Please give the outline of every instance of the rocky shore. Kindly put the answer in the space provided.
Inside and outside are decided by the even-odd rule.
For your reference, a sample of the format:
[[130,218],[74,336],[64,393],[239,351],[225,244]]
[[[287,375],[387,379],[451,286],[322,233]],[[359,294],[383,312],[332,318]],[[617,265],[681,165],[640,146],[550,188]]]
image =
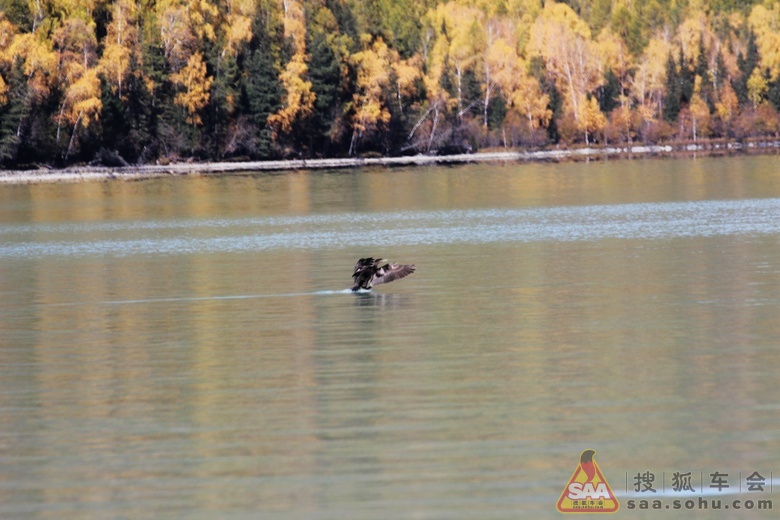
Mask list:
[[356,168],[377,166],[386,167],[437,165],[489,162],[500,163],[593,160],[609,158],[626,158],[657,157],[699,154],[776,153],[780,148],[780,140],[761,140],[745,142],[710,141],[702,143],[679,143],[663,145],[641,145],[548,149],[532,151],[508,151],[436,156],[424,155],[393,157],[315,159],[208,163],[183,162],[179,163],[117,167],[85,166],[75,166],[62,169],[41,168],[36,170],[0,170],[0,184],[23,184],[123,180],[137,180],[168,176],[253,174],[262,172]]

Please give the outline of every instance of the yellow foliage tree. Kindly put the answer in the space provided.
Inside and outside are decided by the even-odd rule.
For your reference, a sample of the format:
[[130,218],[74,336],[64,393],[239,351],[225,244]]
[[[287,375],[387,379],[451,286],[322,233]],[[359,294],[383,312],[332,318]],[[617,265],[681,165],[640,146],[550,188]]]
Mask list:
[[670,42],[662,38],[651,38],[644,52],[638,61],[636,71],[630,83],[630,88],[639,106],[642,119],[646,121],[654,120],[660,115],[661,103],[664,93],[666,74],[665,66],[667,58],[672,48]]
[[196,40],[192,30],[186,8],[181,5],[172,4],[165,2],[159,2],[156,7],[160,10],[159,17],[159,28],[165,56],[173,71],[177,71],[186,65],[196,46]]
[[755,109],[763,100],[769,89],[768,82],[758,66],[753,71],[747,82],[748,98],[753,104]]
[[58,60],[57,54],[52,49],[51,40],[41,40],[31,33],[20,33],[12,36],[10,45],[6,48],[0,48],[0,62],[10,65],[18,58],[23,59],[23,70],[28,79],[28,86],[31,99],[36,102],[42,100],[48,95],[57,79],[56,75]]
[[392,66],[395,74],[396,98],[398,105],[399,112],[404,113],[404,108],[403,99],[417,95],[417,89],[416,84],[421,75],[421,60],[419,54],[408,59],[395,61]]
[[701,137],[709,137],[711,129],[711,117],[709,107],[706,101],[701,97],[701,90],[702,78],[696,75],[694,88],[694,92],[690,101],[689,108],[691,123],[691,134],[694,141]]
[[588,127],[589,123],[580,123],[580,118],[590,110],[580,105],[586,96],[602,83],[600,58],[592,42],[589,28],[567,4],[551,2],[547,3],[531,29],[528,51],[532,55],[538,55],[544,59],[549,73],[555,80],[564,96],[566,106],[578,125]]
[[279,77],[284,90],[281,109],[268,117],[269,124],[279,133],[287,134],[291,132],[296,122],[306,118],[312,113],[315,99],[315,94],[312,89],[312,82],[306,79],[308,72],[306,49],[306,30],[303,4],[297,0],[283,0],[284,14],[284,31],[285,35],[291,43],[294,53]]
[[226,42],[225,49],[233,56],[237,55],[240,48],[252,39],[252,19],[257,9],[256,0],[228,0],[227,5],[228,9],[222,26],[222,30],[226,36],[225,38]]
[[63,126],[73,127],[64,158],[68,159],[77,142],[79,130],[87,128],[90,124],[99,118],[102,107],[99,76],[96,65],[97,59],[97,42],[95,34],[95,22],[78,15],[66,19],[53,31],[52,38],[57,50],[59,65],[59,85],[64,93],[57,118],[56,141],[60,143]]
[[451,66],[454,70],[455,78],[457,109],[459,114],[463,111],[463,78],[468,71],[473,69],[484,43],[482,14],[480,10],[468,5],[463,5],[454,1],[438,4],[437,8],[428,13],[428,23],[435,35],[434,54],[433,59],[440,62],[444,67]]
[[510,42],[504,37],[496,37],[489,43],[485,53],[483,66],[485,81],[483,87],[484,92],[483,107],[483,127],[487,130],[488,122],[488,109],[491,97],[491,90],[497,86],[501,89],[502,85],[505,95],[510,91],[509,85],[515,82],[517,77],[520,73],[518,69],[519,65],[519,59],[514,42]]
[[199,125],[203,123],[198,112],[208,103],[210,96],[210,90],[213,79],[207,75],[206,65],[201,54],[197,52],[190,57],[186,66],[171,76],[171,81],[175,84],[181,86],[184,90],[176,95],[174,102],[186,110],[187,114],[186,121],[192,125]]
[[682,23],[677,31],[677,38],[684,54],[690,60],[695,63],[698,58],[699,50],[699,42],[703,39],[706,46],[713,37],[709,29],[709,22],[705,13],[695,8]]
[[7,85],[5,81],[2,76],[1,74],[0,76],[0,106],[1,106],[5,105],[8,101],[7,92]]
[[131,0],[117,0],[113,7],[112,19],[107,28],[107,32],[104,40],[104,50],[99,63],[99,67],[103,71],[107,81],[112,84],[117,95],[121,98],[123,85],[128,72],[131,56],[138,42],[137,33],[137,7],[135,2]]
[[716,112],[719,118],[727,125],[730,123],[739,110],[739,102],[736,94],[730,84],[731,83],[726,82],[720,93],[719,100],[715,105]]
[[[752,10],[748,19],[748,22],[755,32],[759,53],[761,67],[770,71],[770,78],[775,81],[780,75],[780,2],[774,1],[775,2],[755,5]],[[770,6],[768,9],[766,5]]]
[[549,96],[541,92],[538,81],[533,77],[526,73],[524,64],[521,60],[516,70],[518,72],[507,96],[511,107],[520,113],[527,120],[529,129],[533,132],[541,127],[546,128],[552,118],[552,112],[549,108]]
[[632,112],[626,100],[621,99],[621,104],[610,112],[609,117],[608,127],[611,131],[611,138],[615,139],[619,142],[632,142]]
[[66,160],[70,155],[77,140],[77,134],[80,129],[86,129],[90,124],[98,119],[102,108],[102,102],[100,96],[100,81],[97,67],[92,67],[84,71],[79,78],[69,85],[65,93],[64,99],[60,113],[60,125],[66,123],[72,127],[71,137],[66,152],[64,156]]
[[371,46],[352,55],[351,59],[357,71],[356,85],[357,89],[353,99],[354,114],[352,118],[353,132],[349,150],[349,156],[353,154],[361,137],[374,131],[381,125],[389,122],[391,115],[383,100],[383,92],[389,82],[389,72],[394,63],[398,61],[398,56],[395,51],[391,51],[381,37],[375,40]]
[[216,33],[215,26],[220,15],[219,10],[216,5],[206,0],[189,0],[186,6],[189,15],[190,25],[196,37],[202,40],[216,41]]
[[583,96],[578,105],[580,113],[576,119],[577,125],[580,131],[584,133],[586,144],[590,143],[590,138],[599,132],[603,132],[607,122],[605,115],[601,111],[599,107],[598,101],[595,96]]
[[630,74],[633,67],[633,61],[624,41],[607,27],[602,30],[597,39],[596,44],[596,51],[599,56],[599,61],[604,71],[611,70],[620,83],[621,95],[625,93]]
[[15,25],[5,18],[5,13],[0,12],[0,63],[7,61],[6,50],[10,48],[12,42],[18,33],[18,29]]
[[523,58],[519,56],[516,47],[508,36],[496,37],[489,46],[485,58],[486,62],[485,67],[491,71],[490,77],[512,109],[526,121],[528,129],[533,132],[540,127],[546,127],[552,117],[552,111],[548,108],[549,96],[542,93],[537,79],[529,75],[527,63]]

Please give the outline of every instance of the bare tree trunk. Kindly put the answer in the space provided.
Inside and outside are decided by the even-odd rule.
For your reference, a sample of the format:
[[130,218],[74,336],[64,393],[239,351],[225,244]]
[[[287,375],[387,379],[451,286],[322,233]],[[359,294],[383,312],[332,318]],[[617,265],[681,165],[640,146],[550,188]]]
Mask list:
[[352,136],[348,153],[348,156],[352,156],[355,150],[358,137],[358,133],[357,129],[355,129]]
[[76,134],[83,112],[81,112],[77,118],[69,143],[64,159],[67,161],[70,155],[75,139]]
[[462,114],[462,69],[460,65],[457,65],[456,69],[457,81],[457,87],[458,97],[457,101],[458,117],[460,121]]
[[490,100],[490,93],[491,89],[490,80],[490,74],[488,69],[487,74],[487,79],[485,93],[484,106],[483,110],[484,122],[484,127],[486,131],[488,127],[488,108]]
[[61,106],[59,117],[57,118],[57,122],[56,143],[58,143],[59,145],[60,140],[60,136],[62,123],[63,113],[64,113],[65,101]]
[[429,140],[427,152],[431,151],[433,141],[439,118],[438,102],[434,111],[434,119],[432,128],[430,136],[429,135]]

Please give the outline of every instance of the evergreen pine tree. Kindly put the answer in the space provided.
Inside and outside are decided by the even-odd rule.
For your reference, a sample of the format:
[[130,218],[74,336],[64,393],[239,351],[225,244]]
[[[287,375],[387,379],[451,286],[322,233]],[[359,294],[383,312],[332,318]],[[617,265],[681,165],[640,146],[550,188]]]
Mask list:
[[488,109],[489,116],[488,121],[488,128],[491,130],[496,130],[500,128],[504,121],[507,113],[506,101],[499,91],[498,91],[491,97]]
[[280,101],[282,94],[282,87],[278,78],[278,47],[275,47],[271,36],[260,22],[256,21],[253,28],[253,35],[245,62],[246,73],[243,77],[243,89],[242,96],[246,105],[245,110],[250,116],[257,129],[258,143],[254,154],[260,158],[270,158],[274,155],[272,130],[268,124],[268,117],[280,107]]
[[309,75],[315,97],[314,110],[309,128],[310,148],[313,153],[328,155],[331,140],[330,136],[332,127],[340,111],[339,87],[341,83],[341,69],[337,56],[328,43],[324,33],[320,30],[310,30],[311,40],[308,44],[310,50]]
[[210,159],[217,159],[224,156],[223,148],[226,142],[229,125],[235,110],[234,102],[238,97],[237,87],[240,73],[236,58],[231,54],[222,52],[219,45],[212,45],[207,54],[209,70],[213,75],[208,107],[204,118],[203,149]]
[[[137,119],[139,126],[142,120],[148,121],[144,130],[137,126],[134,131],[138,137],[137,141],[141,146],[139,160],[147,161],[157,158],[164,149],[164,145],[161,133],[161,121],[165,107],[173,105],[173,96],[171,87],[168,77],[169,73],[162,44],[159,40],[156,32],[152,30],[155,26],[154,20],[142,18],[142,26],[141,57],[136,57],[135,62],[131,62],[131,67],[135,67],[139,70],[130,75],[134,77],[134,94],[128,93],[128,107],[137,106],[137,103],[146,103],[144,109]],[[149,9],[149,14],[154,11]]]
[[727,77],[727,71],[724,58],[722,53],[719,49],[716,59],[715,68],[713,76],[713,86],[716,91],[720,92],[724,85]]
[[125,84],[124,118],[126,129],[125,139],[119,143],[118,152],[129,162],[143,162],[153,158],[157,154],[154,146],[152,133],[155,128],[152,96],[144,83],[141,65],[138,60],[138,56],[134,54],[131,58],[128,77]]
[[596,93],[600,109],[603,113],[607,114],[620,105],[619,99],[620,91],[620,85],[618,77],[614,73],[612,69],[608,69],[604,76],[604,81],[603,85],[599,87]]
[[678,67],[680,87],[680,98],[681,106],[690,103],[693,95],[695,84],[695,72],[689,65],[685,55],[681,46],[678,59]]
[[700,97],[708,104],[710,111],[714,111],[714,88],[711,74],[709,68],[709,49],[705,47],[703,36],[700,36],[698,48],[698,55],[694,74],[700,78]]
[[101,148],[118,152],[118,143],[122,141],[126,136],[126,130],[124,116],[123,103],[117,92],[114,91],[106,79],[101,73],[101,92],[102,112],[99,122],[101,129]]
[[547,136],[550,142],[555,143],[559,142],[560,138],[560,134],[557,121],[560,119],[563,109],[563,96],[556,86],[554,81],[546,73],[546,66],[542,57],[532,57],[530,64],[529,73],[537,79],[542,93],[547,94],[549,99],[548,106],[552,113],[547,129]]
[[33,25],[33,16],[30,10],[30,4],[23,0],[0,0],[0,13],[4,13],[6,18],[20,30],[20,32],[31,32]]
[[780,78],[773,80],[769,79],[768,85],[767,98],[772,104],[776,110],[780,111]]
[[665,94],[663,102],[663,114],[665,119],[671,122],[676,120],[681,108],[681,100],[682,94],[681,81],[677,69],[677,65],[670,51],[667,59],[666,66],[666,75]]
[[23,59],[19,56],[11,68],[8,76],[7,93],[8,102],[0,108],[0,164],[11,166],[16,165],[17,157],[23,134],[23,126],[29,114],[28,87],[23,69]]
[[739,77],[734,80],[733,85],[734,90],[741,105],[749,103],[747,83],[758,63],[759,58],[758,51],[757,41],[755,33],[751,28],[749,31],[746,52],[744,55],[740,52],[737,57],[737,65],[740,73]]

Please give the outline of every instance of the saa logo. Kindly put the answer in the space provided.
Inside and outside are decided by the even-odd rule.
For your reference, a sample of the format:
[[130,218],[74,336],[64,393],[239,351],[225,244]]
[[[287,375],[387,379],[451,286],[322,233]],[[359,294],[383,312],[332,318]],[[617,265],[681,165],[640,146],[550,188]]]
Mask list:
[[581,453],[580,461],[557,503],[557,510],[563,513],[577,513],[614,512],[619,509],[619,503],[593,457],[595,450],[586,450]]

